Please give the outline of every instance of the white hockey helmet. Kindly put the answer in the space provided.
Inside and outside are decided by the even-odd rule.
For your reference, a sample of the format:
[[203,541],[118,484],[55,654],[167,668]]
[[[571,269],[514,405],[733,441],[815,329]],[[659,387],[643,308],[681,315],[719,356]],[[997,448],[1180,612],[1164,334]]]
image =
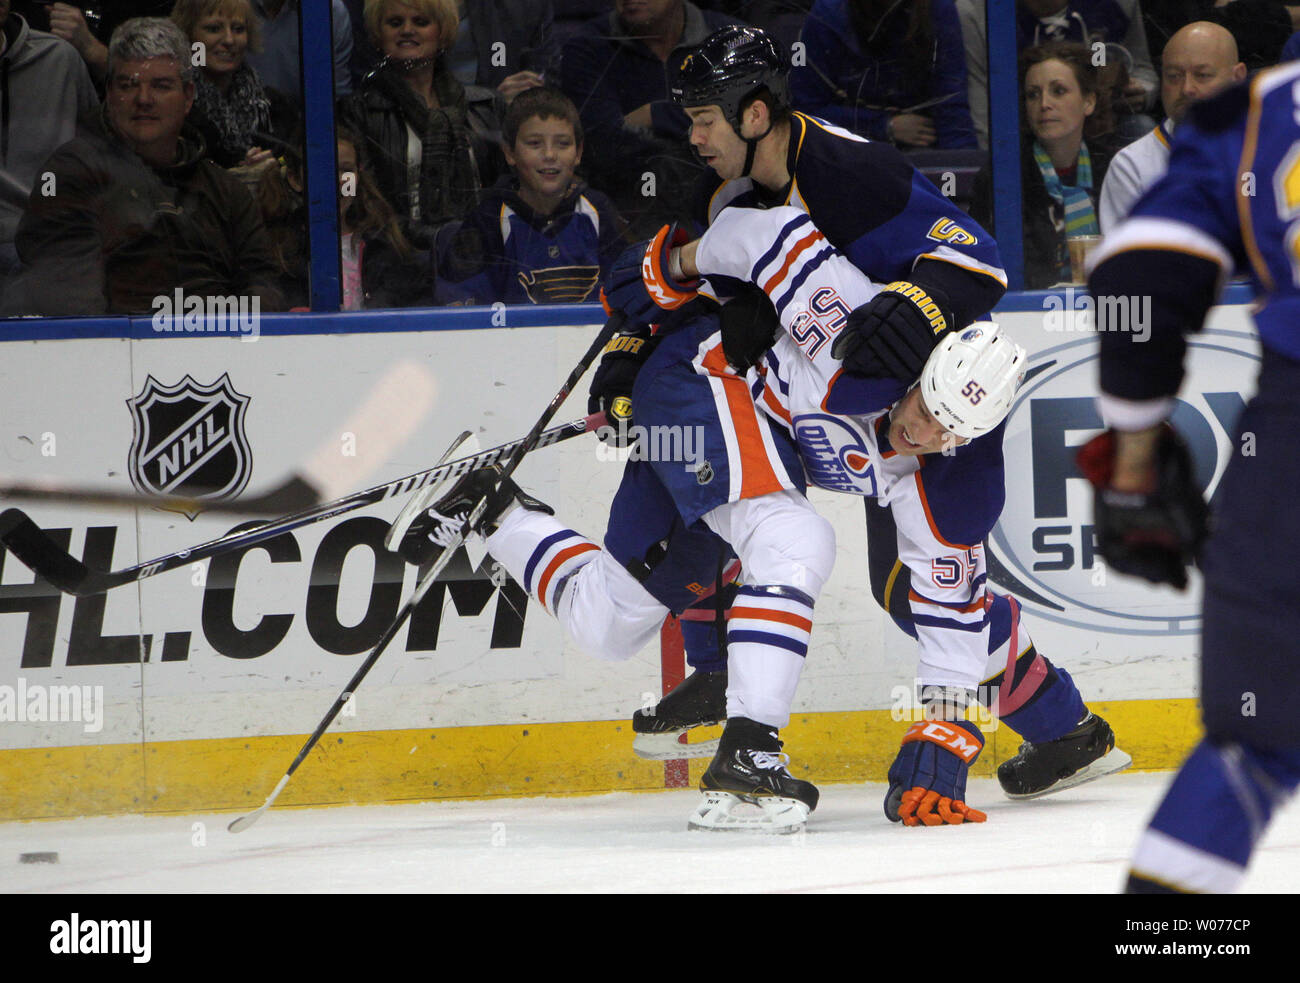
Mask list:
[[992,431],[1006,417],[1023,376],[1027,357],[1026,351],[1003,334],[998,324],[991,321],[974,322],[961,331],[947,334],[930,355],[921,373],[919,384],[924,405],[940,425],[958,437],[972,439]]

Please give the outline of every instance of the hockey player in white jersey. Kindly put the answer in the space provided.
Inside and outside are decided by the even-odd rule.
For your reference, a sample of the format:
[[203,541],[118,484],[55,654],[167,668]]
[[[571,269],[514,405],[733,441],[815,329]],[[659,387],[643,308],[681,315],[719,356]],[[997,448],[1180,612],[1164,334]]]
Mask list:
[[[902,517],[899,554],[934,577],[926,596],[913,596],[911,617],[922,640],[922,680],[933,708],[949,718],[982,676],[990,651],[1024,653],[1011,675],[1024,702],[1023,678],[1059,680],[1029,645],[1016,646],[1018,619],[1009,617],[1001,643],[990,642],[998,627],[985,611],[981,535],[963,547],[935,527],[920,474],[922,455],[941,454],[998,427],[1009,407],[1024,355],[987,324],[950,337],[930,357],[919,388],[892,380],[867,380],[844,375],[830,352],[837,320],[880,290],[826,244],[805,213],[788,210],[738,211],[700,246],[696,259],[726,275],[758,282],[782,302],[786,328],[763,370],[741,377],[721,360],[721,343],[709,324],[705,338],[679,333],[683,349],[738,412],[737,391],[750,408],[751,419],[732,411],[727,438],[755,453],[776,437],[754,429],[752,398],[800,440],[803,463],[818,484],[853,493],[880,496]],[[620,659],[651,643],[667,611],[606,553],[521,497],[524,508],[497,516],[487,549],[564,624],[571,638],[593,655]],[[727,630],[733,661],[738,647],[761,640],[768,661],[728,685],[728,734],[740,708],[775,728],[786,720],[811,626],[809,597],[821,589],[826,545],[800,535],[783,546],[816,554],[818,580],[773,591],[742,589]],[[891,775],[890,818],[926,825],[984,818],[962,802],[966,771],[982,743],[978,729],[952,719],[924,721],[909,731]],[[744,523],[727,526],[724,536],[744,559],[756,542],[787,529],[817,529],[779,486],[753,499]],[[747,796],[767,807],[766,825],[796,827],[815,804],[815,789],[801,782],[804,797],[773,794]],[[965,479],[960,495],[1001,505],[1000,439],[994,469],[978,467],[984,457],[953,453],[953,461],[986,477],[983,490]],[[637,402],[673,400],[664,383],[683,361],[656,354],[637,381]],[[706,801],[692,821],[699,826],[736,826],[733,789],[707,787]],[[769,471],[731,466],[725,473],[734,486],[756,477],[791,483],[788,462],[768,454]],[[742,233],[774,267],[754,269],[752,256],[734,251],[725,262],[713,257],[733,233]],[[432,513],[439,519],[456,516],[477,490],[452,490]],[[750,698],[733,705],[735,683],[761,691],[776,679],[778,695],[762,706]],[[751,748],[760,771],[781,771],[775,753]],[[788,791],[797,781],[786,774],[775,791]],[[784,249],[782,237],[795,233],[799,248]],[[710,775],[728,752],[726,735]],[[1056,695],[1078,692],[1063,684]]]
[[[1067,673],[1037,654],[1012,600],[987,589],[982,542],[996,521],[1004,501],[1001,428],[1023,369],[1024,353],[988,322],[946,335],[929,359],[917,384],[847,374],[839,359],[847,313],[883,291],[905,290],[923,313],[931,305],[912,285],[873,284],[823,239],[807,214],[793,208],[733,209],[723,211],[700,242],[684,248],[680,257],[683,273],[758,283],[772,300],[783,329],[761,363],[748,371],[754,399],[794,435],[810,482],[826,489],[874,497],[879,508],[867,510],[877,600],[920,642],[918,677],[922,700],[935,714],[957,717],[969,693],[995,691],[1003,721],[1029,739],[1019,755],[999,768],[999,779],[1011,797],[1032,797],[1118,771],[1131,763],[1102,719],[1088,712]],[[891,776],[890,819],[909,817],[900,761],[924,726],[911,729]],[[953,732],[956,723],[935,732],[975,748],[980,736],[972,726],[969,740]],[[922,821],[955,821],[951,809],[947,815],[925,812]]]

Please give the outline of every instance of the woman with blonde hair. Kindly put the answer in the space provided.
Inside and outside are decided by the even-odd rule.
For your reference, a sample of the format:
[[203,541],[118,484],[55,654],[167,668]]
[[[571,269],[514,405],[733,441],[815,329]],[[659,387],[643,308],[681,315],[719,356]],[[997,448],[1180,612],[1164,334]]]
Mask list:
[[366,0],[364,12],[365,27],[383,58],[343,106],[343,118],[363,137],[379,188],[398,213],[409,239],[426,248],[441,225],[460,218],[476,204],[484,178],[480,169],[489,153],[489,141],[476,139],[475,128],[496,129],[492,122],[499,117],[499,96],[489,95],[489,108],[470,103],[464,86],[454,78],[443,56],[455,41],[459,20],[455,0]]
[[293,128],[295,112],[287,98],[262,84],[257,72],[247,63],[246,54],[260,48],[259,21],[248,0],[176,0],[170,19],[189,37],[197,64],[195,100],[188,121],[203,134],[209,158],[225,168],[265,166],[274,156],[273,148],[264,147],[268,136],[282,141]]

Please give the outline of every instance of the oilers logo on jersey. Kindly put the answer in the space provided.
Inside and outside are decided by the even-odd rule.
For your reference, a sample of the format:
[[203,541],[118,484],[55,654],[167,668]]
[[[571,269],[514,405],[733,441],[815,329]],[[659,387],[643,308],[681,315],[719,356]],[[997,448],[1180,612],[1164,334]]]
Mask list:
[[793,423],[799,451],[810,482],[824,489],[875,497],[878,491],[871,452],[861,434],[845,418],[821,414],[794,415]]

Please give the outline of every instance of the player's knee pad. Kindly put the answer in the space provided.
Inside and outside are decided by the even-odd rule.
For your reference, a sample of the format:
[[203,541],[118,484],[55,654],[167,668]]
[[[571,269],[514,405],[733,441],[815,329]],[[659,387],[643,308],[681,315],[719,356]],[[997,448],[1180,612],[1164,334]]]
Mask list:
[[604,551],[600,551],[564,584],[555,608],[555,614],[571,640],[584,652],[596,658],[615,661],[630,658],[655,640],[666,614],[664,607],[647,594],[629,573]]
[[816,599],[830,575],[835,559],[835,532],[830,522],[818,514],[801,494],[785,493],[730,504],[727,518],[734,537],[730,541],[744,566],[746,582],[756,584],[778,584],[792,586]]

